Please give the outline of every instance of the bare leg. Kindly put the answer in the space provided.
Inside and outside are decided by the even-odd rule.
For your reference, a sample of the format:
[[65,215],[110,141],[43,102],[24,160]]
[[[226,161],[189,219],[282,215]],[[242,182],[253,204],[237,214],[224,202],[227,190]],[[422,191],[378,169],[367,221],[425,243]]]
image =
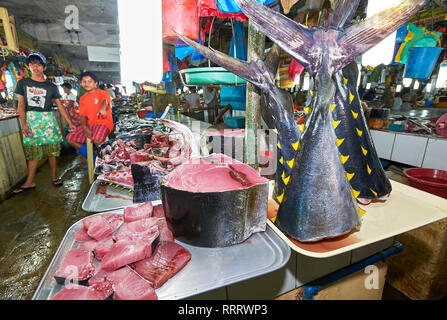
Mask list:
[[51,172],[51,176],[53,181],[57,179],[57,161],[56,157],[48,157],[49,165],[50,163]]
[[34,178],[37,170],[38,162],[37,160],[28,160],[28,175],[26,180],[22,187],[30,187],[35,186]]

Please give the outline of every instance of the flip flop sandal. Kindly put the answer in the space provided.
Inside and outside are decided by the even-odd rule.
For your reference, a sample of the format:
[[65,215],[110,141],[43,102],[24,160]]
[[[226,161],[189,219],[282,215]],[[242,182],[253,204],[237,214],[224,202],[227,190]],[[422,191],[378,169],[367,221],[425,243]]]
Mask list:
[[52,180],[53,185],[56,186],[61,186],[63,183],[61,179],[59,177],[58,179]]
[[32,186],[34,187],[21,187],[17,189],[13,190],[11,194],[14,195],[16,195],[22,193],[26,191],[31,190],[36,188],[36,186]]

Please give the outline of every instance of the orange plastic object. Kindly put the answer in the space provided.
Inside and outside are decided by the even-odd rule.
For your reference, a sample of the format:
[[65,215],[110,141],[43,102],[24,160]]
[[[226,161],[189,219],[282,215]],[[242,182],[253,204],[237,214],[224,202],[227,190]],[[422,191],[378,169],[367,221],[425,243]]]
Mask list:
[[199,23],[198,8],[197,6],[198,0],[162,0],[162,18],[163,42],[170,44],[184,44],[176,35],[174,31],[197,42],[199,38]]

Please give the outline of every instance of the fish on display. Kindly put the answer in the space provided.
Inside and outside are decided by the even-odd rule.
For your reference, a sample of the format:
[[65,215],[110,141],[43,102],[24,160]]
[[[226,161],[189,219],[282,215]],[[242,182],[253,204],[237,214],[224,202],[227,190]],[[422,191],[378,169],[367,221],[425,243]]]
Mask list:
[[[349,82],[350,76],[343,76],[343,72],[349,73],[349,68],[343,71],[346,66],[398,28],[424,6],[427,0],[408,0],[348,28],[344,28],[346,22],[351,21],[360,0],[340,0],[334,12],[329,18],[324,27],[306,27],[252,0],[234,0],[254,25],[304,66],[313,79],[314,88],[309,117],[306,122],[306,127],[298,140],[285,139],[284,125],[277,124],[279,142],[278,147],[282,153],[283,170],[284,191],[276,197],[280,204],[276,222],[278,227],[288,235],[301,241],[309,242],[338,236],[349,232],[361,224],[356,198],[373,199],[385,196],[391,191],[389,182],[384,175],[373,146],[360,109],[360,104],[356,97],[356,90],[348,89],[355,84]],[[270,75],[265,64],[258,59],[251,62],[238,62],[236,67],[231,68],[235,61],[213,50],[207,51],[189,42],[188,43],[211,60],[259,87],[264,92],[268,91],[263,86],[275,83],[263,80]],[[278,102],[280,94],[274,94],[272,108],[282,110]],[[286,153],[283,148],[291,145],[296,146],[296,152]],[[366,173],[368,180],[357,179]],[[287,126],[287,130],[293,130],[293,126]],[[280,89],[268,88],[273,92]],[[265,113],[269,105],[263,107]]]

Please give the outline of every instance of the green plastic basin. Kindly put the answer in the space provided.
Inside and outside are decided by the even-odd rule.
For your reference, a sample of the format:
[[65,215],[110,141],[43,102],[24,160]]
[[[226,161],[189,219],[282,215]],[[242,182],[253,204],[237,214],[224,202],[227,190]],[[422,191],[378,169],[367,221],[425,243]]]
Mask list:
[[203,68],[196,68],[184,69],[180,71],[185,77],[186,84],[191,85],[200,85],[213,84],[228,85],[245,84],[246,82],[245,80],[237,76],[225,69],[221,67],[207,67]]

